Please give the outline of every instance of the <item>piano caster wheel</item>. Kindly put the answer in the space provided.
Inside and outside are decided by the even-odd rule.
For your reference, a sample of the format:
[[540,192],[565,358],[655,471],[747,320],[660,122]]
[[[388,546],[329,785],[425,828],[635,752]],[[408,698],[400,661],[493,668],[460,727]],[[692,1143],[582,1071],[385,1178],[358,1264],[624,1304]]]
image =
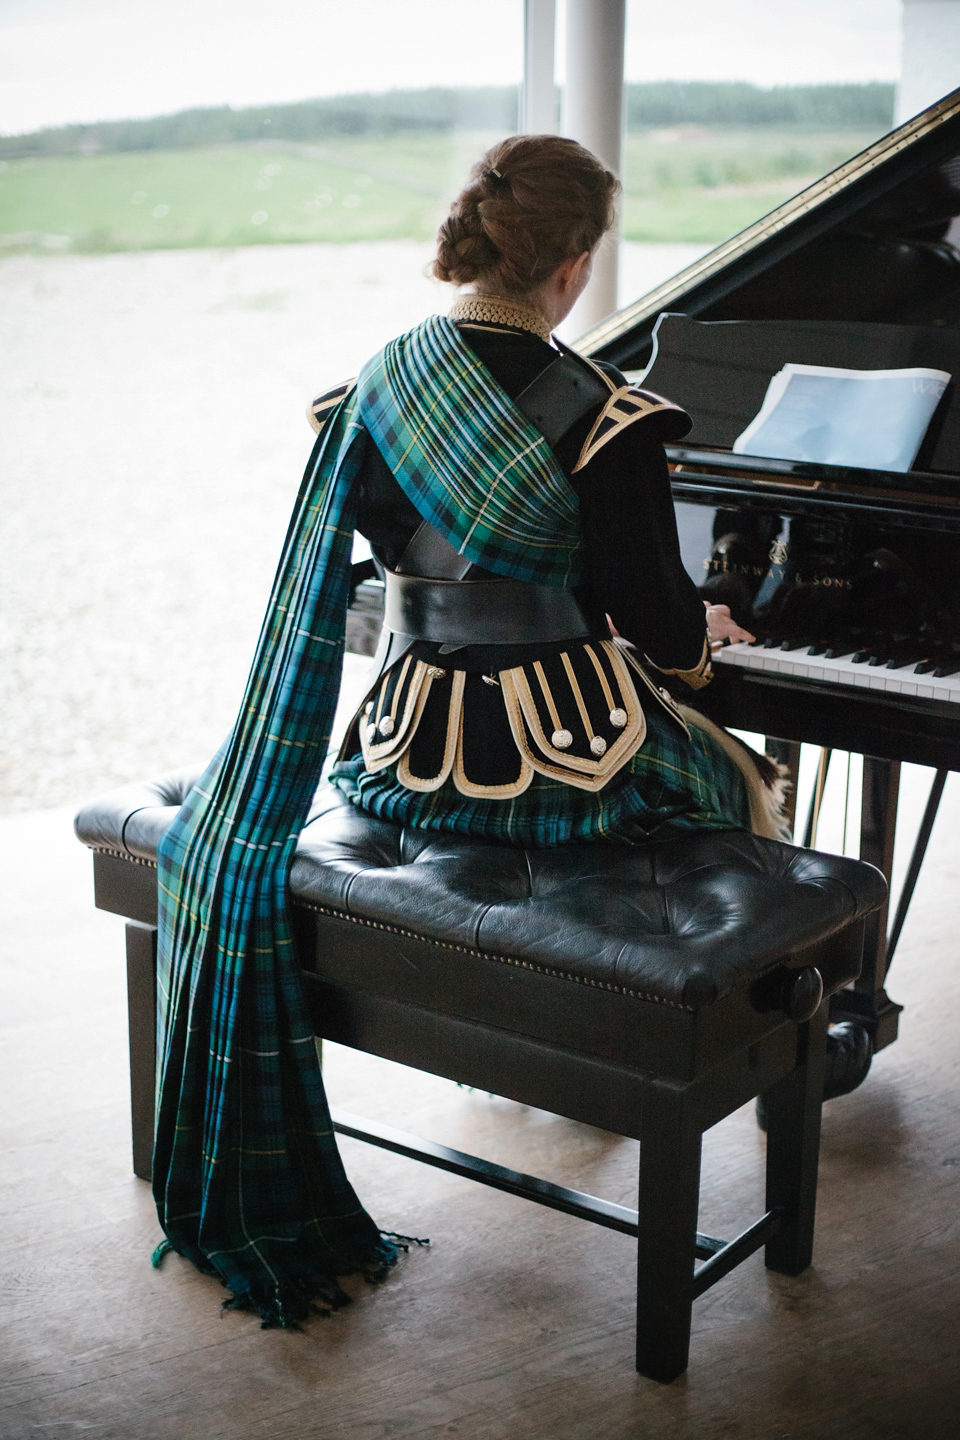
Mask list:
[[873,1052],[870,1033],[867,1027],[856,1021],[842,1021],[829,1027],[827,1041],[827,1059],[824,1083],[824,1100],[850,1093],[862,1084],[871,1066]]
[[[850,1093],[862,1084],[871,1066],[873,1053],[869,1029],[856,1021],[843,1021],[828,1027],[823,1097],[825,1101]],[[767,1128],[767,1112],[764,1095],[756,1098],[756,1116],[758,1127],[765,1132]]]

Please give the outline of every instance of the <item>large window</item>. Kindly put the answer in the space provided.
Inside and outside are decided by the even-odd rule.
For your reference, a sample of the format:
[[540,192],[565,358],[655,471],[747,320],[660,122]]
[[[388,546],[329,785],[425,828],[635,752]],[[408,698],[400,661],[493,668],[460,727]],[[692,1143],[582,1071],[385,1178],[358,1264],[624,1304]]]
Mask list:
[[[134,8],[118,0],[17,0],[0,19],[8,81],[0,98],[0,272],[4,329],[2,442],[6,533],[0,706],[12,720],[0,804],[9,809],[73,802],[110,783],[207,756],[233,721],[280,544],[311,437],[301,413],[311,394],[351,374],[380,343],[448,301],[424,272],[438,215],[485,144],[515,128],[522,61],[522,0],[489,0],[482,10],[442,0],[277,1],[267,12],[250,0],[204,0]],[[630,3],[622,299],[630,300],[887,128],[891,108],[896,9],[892,0],[681,0],[655,15],[647,4]]]

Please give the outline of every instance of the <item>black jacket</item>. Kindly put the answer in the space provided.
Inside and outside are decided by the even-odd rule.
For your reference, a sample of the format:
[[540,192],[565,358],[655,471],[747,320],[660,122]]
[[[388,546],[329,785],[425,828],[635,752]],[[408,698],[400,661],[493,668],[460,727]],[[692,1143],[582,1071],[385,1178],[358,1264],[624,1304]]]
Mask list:
[[[576,594],[583,610],[590,617],[609,616],[617,632],[662,669],[694,670],[702,658],[705,634],[704,604],[681,562],[673,504],[657,415],[652,415],[624,428],[576,474],[573,469],[596,417],[592,412],[571,428],[555,448],[555,456],[579,496],[584,547],[583,581]],[[380,562],[394,569],[421,520],[371,441],[360,473],[361,493],[358,527]],[[461,333],[505,392],[513,399],[556,357],[556,351],[531,333],[503,327],[460,325]],[[497,669],[516,660],[495,647],[475,647],[458,655],[458,664],[469,669]],[[620,384],[627,383],[613,366],[602,367]]]

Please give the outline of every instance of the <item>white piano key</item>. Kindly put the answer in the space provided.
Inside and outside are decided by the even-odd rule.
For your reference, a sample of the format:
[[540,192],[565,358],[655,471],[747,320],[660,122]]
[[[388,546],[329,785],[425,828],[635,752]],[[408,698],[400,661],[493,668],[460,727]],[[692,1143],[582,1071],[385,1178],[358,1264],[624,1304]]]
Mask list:
[[960,704],[960,676],[936,677],[931,674],[916,676],[913,669],[889,670],[885,667],[872,667],[864,663],[853,664],[853,650],[841,657],[809,656],[805,650],[775,651],[740,643],[725,648],[714,656],[714,664],[735,666],[762,672],[837,684],[899,695],[942,700]]

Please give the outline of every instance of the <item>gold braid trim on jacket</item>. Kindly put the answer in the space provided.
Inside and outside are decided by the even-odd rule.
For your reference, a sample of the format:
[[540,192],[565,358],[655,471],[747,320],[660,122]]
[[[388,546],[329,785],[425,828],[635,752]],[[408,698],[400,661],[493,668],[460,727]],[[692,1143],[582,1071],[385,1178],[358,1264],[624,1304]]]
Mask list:
[[353,378],[315,397],[307,407],[306,411],[308,422],[315,433],[319,434],[335,408],[352,388],[355,382]]
[[708,637],[705,636],[701,656],[697,665],[691,669],[671,668],[656,666],[660,673],[677,677],[695,690],[702,688],[711,682],[714,675],[712,668],[709,643]]

